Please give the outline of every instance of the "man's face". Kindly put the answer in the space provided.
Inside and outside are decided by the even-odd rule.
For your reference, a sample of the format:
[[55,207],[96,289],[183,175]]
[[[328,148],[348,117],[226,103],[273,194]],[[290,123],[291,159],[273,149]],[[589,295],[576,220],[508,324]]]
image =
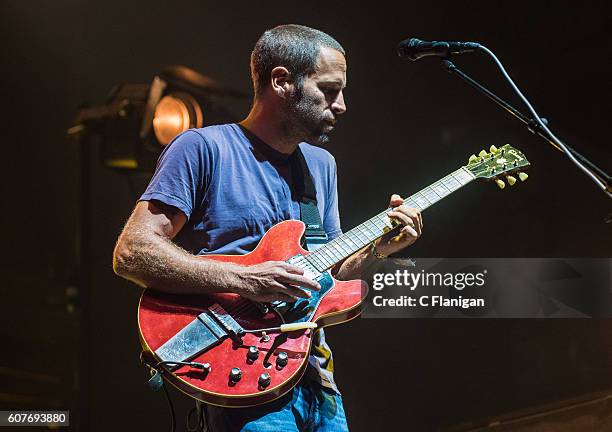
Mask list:
[[338,50],[322,47],[319,53],[315,72],[304,78],[302,85],[295,85],[294,90],[286,100],[287,116],[286,120],[287,132],[301,141],[305,141],[314,145],[321,145],[327,142],[339,115],[343,114],[346,110],[343,94],[343,90],[346,86],[346,62],[344,57]]

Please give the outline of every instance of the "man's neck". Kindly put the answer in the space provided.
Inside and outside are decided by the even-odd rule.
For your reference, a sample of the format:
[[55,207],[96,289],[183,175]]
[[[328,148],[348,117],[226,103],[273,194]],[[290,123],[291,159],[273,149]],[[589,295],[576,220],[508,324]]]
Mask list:
[[247,117],[240,124],[251,132],[271,147],[284,154],[292,154],[296,149],[300,141],[288,135],[284,130],[282,122],[282,116],[271,108],[267,108],[262,104],[256,102]]

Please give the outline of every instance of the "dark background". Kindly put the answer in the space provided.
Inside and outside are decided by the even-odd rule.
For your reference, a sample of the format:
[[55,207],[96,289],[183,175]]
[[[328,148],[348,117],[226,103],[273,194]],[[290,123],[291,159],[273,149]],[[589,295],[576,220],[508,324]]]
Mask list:
[[[139,289],[112,274],[111,257],[113,243],[146,181],[146,175],[124,176],[99,165],[94,147],[91,163],[91,287],[85,295],[77,289],[79,145],[65,138],[80,103],[101,103],[115,83],[146,83],[167,64],[184,64],[244,92],[251,91],[247,57],[262,31],[281,23],[299,23],[328,31],[347,48],[348,84],[345,94],[348,109],[328,147],[338,161],[341,216],[345,231],[382,209],[392,192],[409,195],[455,169],[480,149],[509,142],[524,151],[532,164],[529,181],[501,191],[493,183],[471,185],[426,212],[424,236],[407,253],[417,257],[610,257],[612,226],[602,223],[612,206],[607,198],[562,155],[466,85],[442,70],[436,60],[428,59],[413,63],[395,56],[396,43],[405,38],[478,41],[496,52],[514,79],[559,136],[608,171],[612,170],[609,133],[609,31],[603,26],[609,15],[608,2],[402,2],[377,2],[358,7],[352,2],[294,2],[274,3],[57,0],[53,2],[3,1],[1,8],[3,124],[3,286],[1,319],[0,405],[6,408],[69,408],[84,430],[167,430],[168,414],[163,396],[146,388],[146,374],[138,361],[139,346],[135,319]],[[606,320],[367,320],[331,328],[327,336],[334,348],[337,373],[352,430],[427,430],[612,388],[612,324]],[[519,106],[490,60],[482,54],[467,54],[456,59],[456,64]],[[175,393],[181,422],[190,402]],[[233,107],[239,116],[246,114],[248,103]]]

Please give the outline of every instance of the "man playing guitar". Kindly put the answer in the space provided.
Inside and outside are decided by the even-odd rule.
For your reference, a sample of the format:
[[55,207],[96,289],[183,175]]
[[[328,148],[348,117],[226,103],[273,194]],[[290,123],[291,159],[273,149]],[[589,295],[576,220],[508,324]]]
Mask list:
[[[239,123],[189,130],[179,135],[163,152],[152,180],[137,204],[117,241],[113,262],[115,273],[146,288],[176,294],[231,292],[258,302],[289,301],[310,296],[309,291],[320,289],[317,282],[305,277],[302,269],[282,261],[272,261],[246,267],[219,261],[196,259],[197,254],[243,254],[251,251],[269,228],[283,220],[300,218],[299,198],[296,194],[291,159],[298,148],[303,154],[315,186],[318,210],[329,240],[341,235],[336,186],[336,166],[333,157],[319,146],[326,143],[338,119],[346,110],[343,91],[346,85],[345,51],[337,41],[321,31],[298,25],[284,25],[266,31],[257,42],[251,56],[251,70],[255,96],[248,118]],[[348,429],[340,395],[334,382],[332,357],[322,330],[317,330],[306,374],[290,392],[270,403],[248,408],[207,407],[211,430],[272,431],[316,430],[321,431],[341,431]],[[414,243],[422,233],[422,219],[419,210],[405,206],[400,195],[391,195],[389,214],[400,226],[332,268],[333,277],[340,280],[354,279],[375,262]]]

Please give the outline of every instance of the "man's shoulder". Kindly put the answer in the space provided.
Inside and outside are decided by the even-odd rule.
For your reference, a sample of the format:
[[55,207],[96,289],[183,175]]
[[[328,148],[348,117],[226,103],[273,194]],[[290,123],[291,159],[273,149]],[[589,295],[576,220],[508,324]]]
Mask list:
[[320,147],[315,146],[304,142],[301,142],[299,146],[305,158],[309,164],[313,163],[323,167],[334,167],[336,163],[334,158],[332,154],[328,151]]
[[235,138],[236,134],[236,124],[222,124],[220,125],[212,125],[201,128],[195,128],[189,129],[184,133],[193,133],[198,135],[204,142],[212,144],[221,142],[225,141],[229,139]]
[[222,157],[244,146],[237,145],[240,141],[240,135],[235,124],[224,124],[220,125],[213,125],[200,128],[191,128],[177,135],[169,147],[175,147],[172,151],[179,152],[183,151],[191,154],[198,153],[214,159],[218,157]]

